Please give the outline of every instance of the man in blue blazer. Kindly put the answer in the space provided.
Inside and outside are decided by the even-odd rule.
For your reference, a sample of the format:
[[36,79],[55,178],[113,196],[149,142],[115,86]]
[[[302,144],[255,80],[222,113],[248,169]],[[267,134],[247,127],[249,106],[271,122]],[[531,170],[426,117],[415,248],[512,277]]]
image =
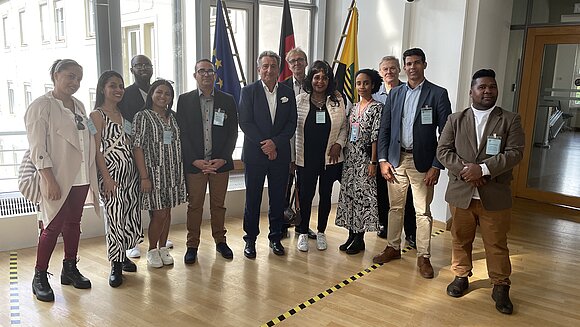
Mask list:
[[441,132],[451,111],[447,90],[425,80],[424,71],[427,66],[424,52],[418,48],[407,49],[403,54],[404,69],[408,78],[407,83],[392,90],[387,98],[381,119],[378,143],[378,158],[380,162],[381,173],[389,183],[388,187],[390,208],[389,213],[387,235],[387,246],[384,251],[372,258],[375,263],[384,263],[401,258],[401,236],[406,195],[408,187],[412,187],[417,229],[416,235],[417,255],[417,263],[421,276],[425,278],[433,278],[434,274],[430,259],[430,251],[432,220],[430,205],[433,198],[434,188],[443,167],[436,157],[437,143],[437,130]]
[[269,234],[270,246],[276,255],[284,255],[285,251],[280,241],[282,236],[284,201],[291,157],[290,140],[295,133],[297,116],[295,99],[293,90],[277,82],[281,58],[274,51],[264,51],[259,56],[257,62],[257,70],[261,80],[244,87],[241,92],[239,107],[239,124],[244,134],[244,139],[242,157],[245,169],[246,197],[244,216],[245,245],[244,254],[247,258],[256,258],[255,242],[259,233],[259,220],[262,195],[266,175],[268,179],[269,211]]

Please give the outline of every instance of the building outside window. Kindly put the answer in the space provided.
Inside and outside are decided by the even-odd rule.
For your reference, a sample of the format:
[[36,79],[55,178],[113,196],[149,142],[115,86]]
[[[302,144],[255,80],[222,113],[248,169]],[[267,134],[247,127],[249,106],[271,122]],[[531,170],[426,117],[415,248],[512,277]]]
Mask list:
[[7,83],[8,87],[8,97],[9,113],[13,115],[15,111],[14,109],[15,107],[15,99],[14,84],[12,81],[8,81]]
[[26,46],[27,44],[27,35],[26,28],[27,30],[26,19],[26,11],[23,9],[19,11],[19,25],[20,45],[22,46]]
[[33,101],[32,92],[32,87],[30,83],[24,83],[24,95],[25,109],[27,109],[32,101]]
[[85,15],[86,35],[89,39],[95,37],[95,4],[94,0],[85,0]]
[[3,38],[3,42],[5,50],[10,48],[9,38],[8,25],[8,16],[3,16],[2,19]]
[[59,1],[54,1],[54,11],[55,33],[55,39],[58,41],[64,41],[65,39],[65,23],[64,10],[63,1],[57,0]]
[[50,42],[50,19],[49,14],[48,3],[44,2],[46,3],[39,3],[40,21],[41,39],[43,43],[47,43]]

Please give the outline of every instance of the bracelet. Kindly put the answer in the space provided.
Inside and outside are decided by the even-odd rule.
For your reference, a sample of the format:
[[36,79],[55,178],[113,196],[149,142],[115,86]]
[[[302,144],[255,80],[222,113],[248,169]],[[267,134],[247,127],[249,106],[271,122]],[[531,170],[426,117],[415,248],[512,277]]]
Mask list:
[[373,165],[377,165],[377,162],[375,161],[370,161],[369,164]]

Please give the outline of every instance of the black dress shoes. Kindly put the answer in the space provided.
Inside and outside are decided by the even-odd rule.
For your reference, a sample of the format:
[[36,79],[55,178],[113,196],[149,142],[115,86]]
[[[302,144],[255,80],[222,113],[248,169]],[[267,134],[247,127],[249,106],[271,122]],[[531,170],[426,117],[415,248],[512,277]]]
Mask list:
[[124,263],[125,262],[121,262],[113,261],[111,265],[111,273],[109,279],[109,285],[114,288],[115,288],[121,285],[123,281],[122,274]]
[[256,252],[255,243],[253,242],[246,242],[246,244],[244,250],[244,256],[247,258],[251,259],[255,259],[256,257]]
[[233,259],[233,252],[227,244],[226,242],[221,242],[217,244],[216,245],[216,251],[220,253],[224,259]]
[[270,246],[272,249],[274,254],[280,256],[284,255],[285,253],[285,249],[279,240],[274,242],[270,242]]
[[456,297],[457,298],[463,296],[465,291],[467,290],[469,285],[468,278],[469,277],[458,277],[456,276],[454,280],[448,285],[447,290],[447,294],[452,297]]
[[495,306],[498,311],[504,314],[512,314],[513,310],[513,305],[509,297],[509,293],[510,285],[494,285],[492,293],[492,298],[495,302]]
[[126,258],[122,263],[122,271],[129,272],[135,272],[137,271],[137,267],[135,263],[133,262],[128,258]]
[[187,264],[194,264],[197,260],[197,253],[198,249],[196,248],[188,247],[186,253],[184,257],[184,263]]
[[377,236],[380,238],[386,239],[387,237],[387,228],[384,226],[382,224],[377,232]]

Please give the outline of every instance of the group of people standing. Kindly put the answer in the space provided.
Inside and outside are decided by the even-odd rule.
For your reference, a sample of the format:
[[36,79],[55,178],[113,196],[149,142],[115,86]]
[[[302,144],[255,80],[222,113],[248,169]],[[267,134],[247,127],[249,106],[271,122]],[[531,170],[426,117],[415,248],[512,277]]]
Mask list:
[[[471,89],[472,107],[452,115],[447,91],[425,79],[426,59],[421,48],[406,49],[402,59],[408,82],[401,83],[399,59],[389,56],[382,59],[378,71],[364,68],[355,73],[359,102],[349,105],[336,89],[333,71],[327,62],[318,60],[309,65],[305,53],[296,47],[285,58],[294,76],[285,83],[278,82],[281,59],[274,51],[262,51],[256,62],[260,79],[242,89],[239,103],[215,87],[217,69],[207,58],[196,62],[194,76],[199,88],[179,96],[176,113],[172,111],[174,96],[173,82],[161,79],[150,84],[153,67],[149,58],[139,55],[130,60],[135,83],[125,89],[122,75],[113,71],[104,72],[97,83],[95,107],[88,118],[82,103],[73,97],[82,80],[82,67],[72,59],[57,60],[50,69],[55,89],[35,100],[28,109],[25,118],[32,159],[41,176],[43,227],[40,237],[32,290],[40,301],[54,301],[54,295],[47,278],[48,263],[59,234],[63,234],[65,253],[61,282],[79,288],[91,288],[91,283],[76,267],[82,209],[88,194],[99,214],[98,196],[104,204],[108,259],[111,263],[110,286],[117,287],[123,283],[122,271],[136,272],[137,267],[125,253],[142,242],[141,210],[149,210],[147,265],[156,268],[175,263],[167,247],[172,208],[188,200],[185,264],[195,264],[200,243],[200,229],[206,190],[209,184],[212,235],[218,252],[226,259],[233,259],[233,252],[226,242],[225,204],[229,174],[234,167],[232,155],[236,143],[238,125],[244,133],[242,159],[245,171],[246,195],[243,224],[246,258],[255,259],[263,185],[268,178],[269,212],[269,244],[275,256],[286,254],[281,241],[287,234],[283,221],[289,177],[296,173],[302,222],[297,227],[297,250],[309,251],[309,239],[316,238],[317,250],[327,250],[326,232],[334,183],[341,182],[335,224],[348,229],[348,238],[338,249],[352,255],[365,250],[364,233],[375,232],[387,239],[387,248],[372,259],[376,264],[400,259],[403,227],[408,245],[417,248],[417,264],[421,277],[434,278],[430,249],[432,222],[430,206],[441,169],[449,168],[450,180],[446,200],[452,205],[454,220],[453,270],[457,277],[446,290],[450,296],[461,297],[468,286],[467,277],[471,275],[471,248],[476,224],[482,229],[497,310],[507,314],[514,310],[508,295],[510,269],[506,235],[509,223],[511,169],[522,159],[523,137],[518,116],[495,106],[497,87],[493,70],[481,70],[474,75]],[[317,231],[308,228],[317,184],[319,197]],[[505,195],[504,201],[495,202],[498,193]]]

